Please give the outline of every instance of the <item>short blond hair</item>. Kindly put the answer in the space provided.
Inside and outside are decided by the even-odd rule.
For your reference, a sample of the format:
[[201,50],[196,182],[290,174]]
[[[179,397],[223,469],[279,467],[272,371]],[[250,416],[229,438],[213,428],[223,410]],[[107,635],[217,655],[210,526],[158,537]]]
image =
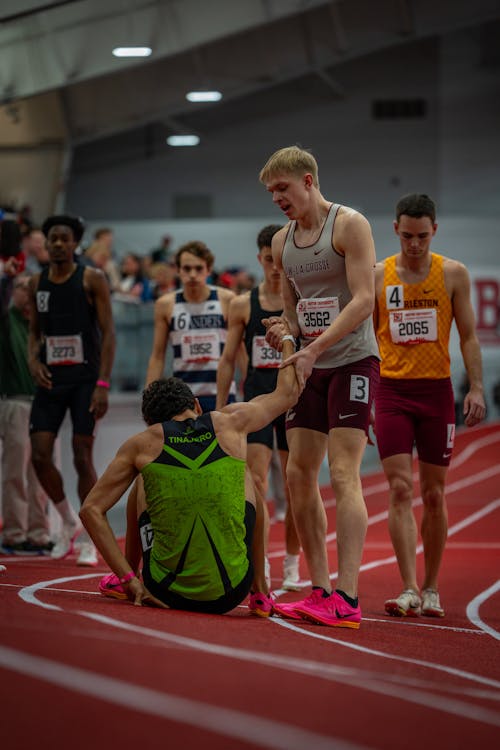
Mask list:
[[314,186],[319,189],[318,169],[318,165],[313,155],[308,151],[297,146],[290,146],[278,150],[270,157],[262,169],[259,175],[259,180],[264,184],[274,177],[280,174],[289,174],[297,176],[302,176],[307,173],[312,174]]

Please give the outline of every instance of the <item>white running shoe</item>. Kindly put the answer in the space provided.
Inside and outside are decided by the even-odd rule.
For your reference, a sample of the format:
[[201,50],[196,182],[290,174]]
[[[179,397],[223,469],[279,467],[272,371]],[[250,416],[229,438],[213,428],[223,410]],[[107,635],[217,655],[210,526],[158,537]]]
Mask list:
[[52,559],[63,559],[72,553],[74,546],[74,542],[76,538],[82,531],[83,527],[78,518],[74,523],[69,523],[63,522],[61,531],[51,552],[50,555]]
[[295,560],[289,561],[285,558],[283,569],[283,577],[282,588],[287,591],[300,591],[302,587],[300,585],[299,565],[298,556],[292,556],[298,558]]
[[407,589],[402,592],[400,596],[394,599],[390,599],[385,602],[385,611],[392,616],[404,617],[402,616],[411,616],[415,617],[421,615],[421,606],[422,602],[418,593],[411,589]]
[[77,565],[82,566],[86,566],[95,567],[98,563],[97,550],[92,542],[82,542],[79,555],[77,559]]
[[6,571],[7,570],[6,566],[2,565],[0,565],[0,573],[2,573]]
[[440,604],[440,600],[438,591],[431,589],[424,589],[422,592],[422,601],[421,614],[425,616],[434,617],[442,617],[446,614]]

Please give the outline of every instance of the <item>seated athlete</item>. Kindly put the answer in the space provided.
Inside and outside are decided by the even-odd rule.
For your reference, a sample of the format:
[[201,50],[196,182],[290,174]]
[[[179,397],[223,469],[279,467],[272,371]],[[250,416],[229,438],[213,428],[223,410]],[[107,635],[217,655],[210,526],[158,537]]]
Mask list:
[[[252,587],[253,569],[250,553],[255,516],[255,498],[251,476],[246,464],[248,433],[257,431],[296,403],[300,392],[293,366],[280,369],[275,390],[249,401],[230,404],[219,411],[203,413],[198,401],[184,382],[176,378],[154,381],[144,390],[142,408],[148,428],[127,440],[86,498],[80,512],[82,522],[114,574],[101,581],[100,592],[119,596],[122,590],[135,605],[145,604],[208,613],[224,613],[234,608],[246,597]],[[139,474],[141,479],[130,493],[127,510],[127,535],[125,555],[121,552],[106,516]],[[255,578],[249,611],[261,616],[272,614],[271,598],[261,593],[266,583]],[[295,350],[293,336],[283,337],[284,356],[290,356]],[[142,583],[137,576],[141,555],[143,560]]]

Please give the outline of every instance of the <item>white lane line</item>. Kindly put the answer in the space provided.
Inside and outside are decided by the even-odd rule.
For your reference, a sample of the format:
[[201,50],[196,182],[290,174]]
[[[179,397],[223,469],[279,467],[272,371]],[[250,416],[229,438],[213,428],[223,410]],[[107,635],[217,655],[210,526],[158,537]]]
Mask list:
[[266,719],[250,713],[224,708],[158,691],[43,658],[0,646],[0,664],[5,668],[93,698],[99,698],[109,703],[165,719],[210,731],[216,734],[248,742],[256,746],[281,750],[303,750],[308,747],[320,750],[367,750],[366,746],[323,735],[286,723]]
[[[446,496],[452,493],[472,485],[476,485],[480,482],[488,479],[500,473],[500,465],[495,465],[479,472],[451,483],[445,487],[445,492]],[[388,509],[368,517],[368,527],[388,518]],[[281,549],[268,553],[268,558],[279,558],[285,555],[286,550],[282,547]],[[328,543],[336,540],[336,531],[326,534],[326,542]],[[422,501],[421,495],[413,499],[412,504],[413,507],[421,505]],[[364,491],[364,495],[368,494]]]
[[[500,505],[500,497],[489,503],[479,510],[475,512],[448,528],[448,538],[474,523],[490,513],[494,512]],[[360,572],[370,570],[397,562],[395,554],[385,558],[380,558],[361,565]],[[311,580],[301,580],[299,585],[301,589],[305,588],[311,585]],[[287,592],[281,588],[274,592],[277,597]],[[338,572],[334,571],[329,577],[333,582],[338,576]],[[423,546],[421,542],[416,549],[416,553],[419,554],[423,551]],[[500,466],[498,469],[500,473]]]
[[494,638],[500,641],[500,633],[490,626],[483,622],[479,614],[479,607],[488,599],[500,590],[500,581],[498,581],[481,593],[476,596],[467,606],[466,613],[469,620],[480,629]]
[[36,605],[46,609],[61,611],[60,607],[43,602],[37,599],[35,595],[38,590],[62,583],[75,580],[81,580],[98,577],[102,577],[102,573],[92,573],[75,576],[69,576],[35,583],[29,586],[21,588],[18,594],[22,600],[28,603]]
[[470,634],[476,636],[484,636],[485,634],[481,630],[469,628],[465,628],[442,625],[437,625],[426,622],[416,622],[411,619],[413,618],[400,618],[387,616],[384,618],[363,617],[363,622],[378,622],[388,625],[412,627],[428,629],[432,629],[440,631],[447,631]]
[[[496,689],[500,689],[500,681],[441,664],[413,658],[401,656],[380,651],[356,644],[349,641],[345,641],[331,636],[311,631],[305,631],[293,623],[277,617],[272,617],[269,622],[302,634],[306,634],[313,638],[330,642],[363,653],[410,664],[423,667],[442,672],[474,682],[492,687]],[[442,689],[442,685],[436,685],[437,689]]]
[[[455,632],[466,633],[476,636],[483,636],[487,634],[481,630],[473,628],[465,628],[442,625],[437,625],[424,622],[416,622],[400,618],[383,618],[363,617],[363,622],[378,622],[388,626],[404,626]],[[101,597],[100,592],[80,589],[71,589],[51,587],[45,589],[46,592],[67,593],[74,595],[79,595],[83,594]],[[7,587],[19,589],[24,587],[20,584],[0,583],[0,587]],[[241,604],[236,608],[247,610],[247,604]],[[286,593],[283,589],[281,593]]]
[[[349,683],[358,688],[383,694],[403,700],[486,723],[500,726],[500,715],[476,706],[470,706],[466,703],[433,696],[431,700],[415,691],[403,689],[404,677],[401,677],[397,688],[390,686],[386,690],[384,686],[386,675],[333,664],[328,664],[285,655],[273,654],[215,644],[127,623],[101,614],[83,611],[72,613],[121,630],[129,631],[182,647],[242,661],[318,677],[343,684]],[[500,682],[464,671],[429,662],[384,653],[316,633],[308,632],[273,617],[270,621],[299,633],[354,649],[360,652],[445,672],[459,678],[491,687],[500,689]],[[30,588],[30,603],[41,604],[34,596],[34,584]],[[439,684],[439,690],[447,687]],[[45,587],[52,582],[44,582]]]

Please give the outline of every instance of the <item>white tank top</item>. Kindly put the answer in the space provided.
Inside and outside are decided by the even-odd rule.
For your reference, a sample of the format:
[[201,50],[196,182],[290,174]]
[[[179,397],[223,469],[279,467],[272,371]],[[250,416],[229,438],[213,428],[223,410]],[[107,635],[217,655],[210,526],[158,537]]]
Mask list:
[[[195,396],[215,396],[217,392],[216,378],[218,365],[226,339],[226,322],[224,318],[220,301],[215,287],[210,287],[210,294],[207,300],[201,303],[191,303],[187,302],[181,289],[176,295],[170,326],[169,340],[173,347],[173,375],[187,383]],[[236,387],[233,379],[230,388],[230,395],[236,396]]]
[[[339,204],[331,204],[329,211],[320,234],[316,242],[306,247],[297,247],[294,238],[296,222],[292,220],[287,234],[282,255],[282,264],[286,275],[296,292],[298,298],[297,313],[301,330],[302,346],[307,345],[326,329],[352,298],[347,281],[344,256],[337,252],[333,246],[333,230],[336,217],[340,208]],[[356,328],[320,355],[313,366],[319,368],[334,368],[358,361],[372,355],[378,357],[378,348],[374,332],[372,315]]]

